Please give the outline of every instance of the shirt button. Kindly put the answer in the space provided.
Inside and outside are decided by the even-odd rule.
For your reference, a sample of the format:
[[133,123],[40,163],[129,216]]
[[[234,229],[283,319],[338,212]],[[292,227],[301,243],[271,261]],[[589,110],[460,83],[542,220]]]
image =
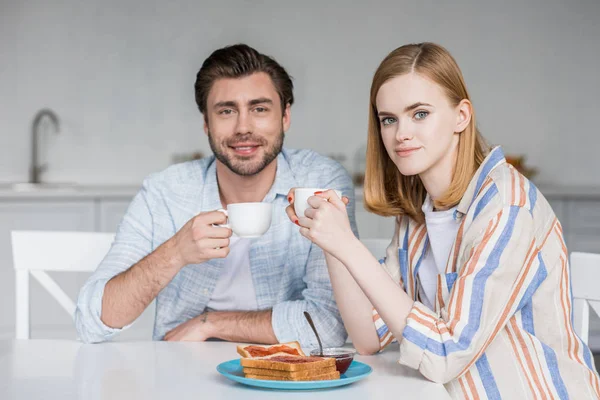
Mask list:
[[203,292],[203,294],[208,295],[209,294],[209,290],[208,289],[204,289]]

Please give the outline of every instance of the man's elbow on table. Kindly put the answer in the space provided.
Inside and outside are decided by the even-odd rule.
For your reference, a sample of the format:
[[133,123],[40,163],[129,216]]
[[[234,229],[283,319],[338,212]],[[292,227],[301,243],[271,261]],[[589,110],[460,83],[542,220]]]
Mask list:
[[101,332],[97,329],[103,330],[94,319],[92,316],[88,315],[77,305],[74,315],[74,323],[76,330],[78,340],[86,344],[99,343],[109,340],[117,332]]

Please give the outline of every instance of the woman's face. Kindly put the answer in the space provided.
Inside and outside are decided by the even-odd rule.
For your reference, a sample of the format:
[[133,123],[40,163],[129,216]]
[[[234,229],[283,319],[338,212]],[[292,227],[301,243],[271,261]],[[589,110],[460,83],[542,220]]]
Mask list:
[[407,176],[420,175],[423,180],[437,180],[435,176],[452,174],[456,156],[460,133],[466,128],[470,119],[470,103],[466,99],[456,106],[452,105],[441,87],[432,81],[416,73],[411,73],[395,77],[383,84],[377,93],[376,104],[382,140],[389,156],[402,174]]

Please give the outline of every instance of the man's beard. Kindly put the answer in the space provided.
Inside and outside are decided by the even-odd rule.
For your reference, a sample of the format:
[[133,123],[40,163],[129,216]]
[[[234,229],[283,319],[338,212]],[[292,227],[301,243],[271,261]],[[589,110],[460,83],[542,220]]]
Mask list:
[[259,137],[255,137],[251,134],[237,135],[232,139],[221,143],[221,147],[216,144],[210,131],[208,133],[209,143],[210,147],[216,158],[233,172],[242,176],[250,176],[258,174],[272,162],[278,156],[282,149],[284,138],[283,129],[274,143],[265,149],[262,159],[258,161],[250,161],[250,157],[234,156],[229,157],[226,151],[220,149],[226,149],[238,143],[242,143],[250,140],[264,147],[269,143],[264,139]]

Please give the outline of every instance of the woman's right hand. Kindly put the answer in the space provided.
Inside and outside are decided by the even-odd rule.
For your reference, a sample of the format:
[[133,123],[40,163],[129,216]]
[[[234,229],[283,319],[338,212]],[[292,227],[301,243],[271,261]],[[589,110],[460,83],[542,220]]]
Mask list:
[[[290,204],[286,209],[286,213],[291,222],[292,222],[299,226],[299,218],[296,214],[295,212],[294,205],[295,195],[294,195],[296,188],[292,188],[289,192],[287,197],[288,201]],[[349,200],[346,196],[342,196],[341,200],[346,206],[349,204]],[[303,217],[305,216],[300,216]]]

